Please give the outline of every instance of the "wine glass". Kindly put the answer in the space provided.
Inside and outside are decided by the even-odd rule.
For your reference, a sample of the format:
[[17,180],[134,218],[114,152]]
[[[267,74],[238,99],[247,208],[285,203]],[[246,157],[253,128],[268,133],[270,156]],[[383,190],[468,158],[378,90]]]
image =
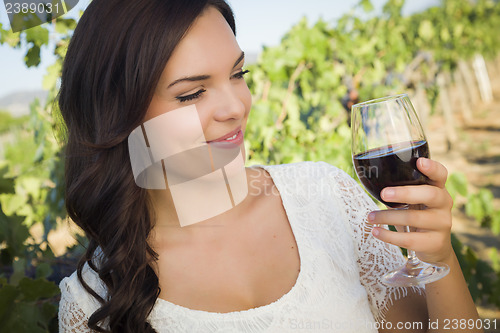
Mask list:
[[[428,178],[417,170],[416,162],[419,157],[429,158],[429,147],[421,124],[407,94],[391,96],[352,105],[352,155],[354,167],[361,182],[368,192],[391,209],[409,209],[409,205],[405,203],[399,203],[385,202],[380,195],[382,188],[396,186],[428,184]],[[429,263],[419,260],[413,250],[407,250],[408,258],[406,264],[399,268],[386,274],[382,279],[383,283],[390,286],[409,286],[422,285],[441,279],[449,273],[449,267],[443,263]],[[410,232],[409,226],[404,226],[404,232]],[[418,209],[416,206],[410,209]]]

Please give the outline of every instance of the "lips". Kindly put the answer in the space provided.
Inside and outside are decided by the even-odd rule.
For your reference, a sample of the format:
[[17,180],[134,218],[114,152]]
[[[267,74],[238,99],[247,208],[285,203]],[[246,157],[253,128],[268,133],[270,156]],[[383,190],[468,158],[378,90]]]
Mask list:
[[[236,139],[239,135],[240,130],[241,132],[241,126],[239,126],[239,127],[232,131],[219,138],[212,140],[206,141],[207,143],[216,142],[224,142],[229,141],[225,139],[231,138],[236,136]],[[235,139],[234,137],[233,140]]]

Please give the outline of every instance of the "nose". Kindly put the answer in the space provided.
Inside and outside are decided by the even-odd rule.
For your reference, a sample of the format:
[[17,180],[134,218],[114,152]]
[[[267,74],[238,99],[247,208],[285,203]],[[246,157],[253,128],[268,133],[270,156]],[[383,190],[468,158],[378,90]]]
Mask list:
[[214,115],[214,120],[221,122],[234,119],[240,119],[244,116],[246,111],[245,98],[246,98],[245,93],[241,87],[231,86],[233,85],[229,85],[221,91],[217,96],[217,100]]

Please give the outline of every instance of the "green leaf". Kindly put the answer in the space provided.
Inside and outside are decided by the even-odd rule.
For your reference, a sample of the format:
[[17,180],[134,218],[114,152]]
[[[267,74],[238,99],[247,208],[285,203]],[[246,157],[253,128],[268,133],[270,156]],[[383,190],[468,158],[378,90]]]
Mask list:
[[53,297],[59,293],[59,289],[57,285],[43,278],[39,278],[35,280],[25,277],[19,281],[19,288],[23,295],[23,300],[27,302],[38,300],[40,299]]
[[441,31],[440,35],[441,39],[443,42],[447,42],[449,41],[451,37],[449,32],[447,28],[442,28]]
[[422,21],[421,22],[418,31],[419,35],[424,41],[428,41],[432,39],[434,36],[434,30],[432,22],[428,20],[424,20]]
[[47,324],[49,324],[50,319],[57,317],[57,307],[53,304],[46,302],[44,302],[41,309],[41,314],[43,318],[45,318]]
[[464,197],[467,197],[468,192],[467,185],[467,179],[464,173],[456,172],[451,174],[448,178],[446,183],[446,187],[449,192],[451,196],[455,198],[457,194],[459,194]]
[[16,48],[20,46],[20,33],[18,32],[12,32],[11,29],[3,30],[2,25],[0,22],[0,44],[6,43],[10,46],[14,48]]
[[489,257],[492,263],[492,266],[495,271],[499,273],[500,273],[500,256],[498,250],[495,248],[491,248],[489,251]]
[[23,258],[19,258],[13,262],[13,267],[14,271],[10,278],[10,284],[14,285],[18,285],[19,281],[24,278],[25,274],[26,266],[26,260]]
[[73,19],[66,19],[59,17],[56,21],[55,31],[60,34],[65,34],[69,32],[70,30],[74,30],[76,26],[76,21]]
[[5,284],[0,287],[0,327],[4,327],[4,323],[10,315],[15,299],[20,295],[20,291],[15,288],[14,286]]
[[21,178],[20,178],[18,182],[19,186],[22,187],[23,191],[34,199],[36,200],[40,198],[42,185],[42,179],[38,177],[30,176],[26,176]]
[[49,319],[43,317],[42,313],[37,305],[32,303],[22,302],[18,302],[14,307],[10,316],[3,327],[7,332],[18,332],[41,333],[47,333],[48,323]]
[[4,166],[0,168],[0,194],[5,193],[14,193],[14,180],[15,179],[6,177],[6,175],[8,171],[8,166]]
[[484,208],[485,215],[489,216],[489,215],[493,214],[494,209],[493,206],[493,201],[494,197],[491,191],[487,189],[483,188],[482,187],[479,191],[478,196],[482,204],[483,210]]
[[27,52],[24,59],[27,66],[28,67],[38,66],[39,65],[41,61],[40,56],[40,47],[37,45],[33,45]]
[[496,235],[500,235],[500,210],[497,210],[492,216],[491,224],[491,228],[492,232]]
[[361,0],[361,5],[363,9],[366,13],[372,12],[374,8],[370,0]]
[[468,200],[465,206],[466,214],[474,218],[480,222],[481,222],[484,216],[484,212],[481,203],[479,199],[476,195],[469,195]]
[[26,34],[26,42],[30,42],[39,47],[43,45],[48,44],[49,38],[49,31],[45,27],[39,26],[38,26],[25,30]]
[[24,243],[29,236],[29,231],[27,227],[23,224],[24,218],[15,215],[11,216],[6,216],[3,212],[0,204],[0,243],[6,244],[8,251],[3,254],[8,253],[10,257],[9,260],[13,260],[14,256],[23,256],[25,247]]
[[52,273],[53,271],[50,265],[49,264],[44,262],[39,264],[36,269],[36,278],[45,278],[49,277]]
[[59,62],[55,62],[55,63],[47,67],[47,72],[43,78],[42,85],[43,88],[47,90],[51,89],[56,88],[57,79],[60,77],[61,69],[61,63]]
[[3,210],[6,215],[11,216],[15,214],[19,209],[27,203],[27,199],[26,197],[16,193],[17,194],[0,194],[0,204]]
[[453,34],[455,38],[457,38],[461,37],[464,30],[464,25],[460,23],[457,23],[453,28]]

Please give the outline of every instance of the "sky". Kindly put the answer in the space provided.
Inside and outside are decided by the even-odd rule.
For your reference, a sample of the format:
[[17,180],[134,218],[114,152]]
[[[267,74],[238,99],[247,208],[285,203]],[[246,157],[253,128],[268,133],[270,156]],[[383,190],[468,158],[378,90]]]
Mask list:
[[[227,0],[233,9],[235,15],[237,28],[237,39],[240,46],[246,53],[258,53],[264,45],[269,46],[279,44],[281,37],[296,23],[305,15],[310,23],[316,22],[320,17],[324,20],[333,23],[344,14],[349,12],[360,0]],[[42,78],[46,71],[46,67],[53,63],[55,59],[51,53],[53,49],[53,44],[41,49],[42,62],[37,68],[27,68],[23,60],[26,48],[14,49],[7,45],[0,45],[0,98],[11,93],[26,90],[35,90],[42,89]],[[430,6],[439,4],[439,0],[407,0],[402,13],[409,13],[424,9]],[[67,13],[65,17],[77,17],[79,10],[85,9],[90,0],[80,0],[77,6]],[[0,22],[4,27],[9,26],[8,19],[5,7],[0,4]],[[380,10],[386,0],[372,0],[376,10]]]

